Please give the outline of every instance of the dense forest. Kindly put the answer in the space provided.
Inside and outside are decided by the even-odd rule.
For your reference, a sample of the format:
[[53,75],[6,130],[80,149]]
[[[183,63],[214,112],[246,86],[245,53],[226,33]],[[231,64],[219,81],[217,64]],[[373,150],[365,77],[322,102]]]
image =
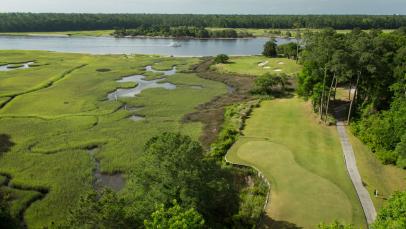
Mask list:
[[141,26],[135,29],[116,29],[113,35],[117,37],[132,36],[140,36],[163,37],[175,37],[177,38],[182,37],[186,38],[190,37],[195,38],[240,38],[253,37],[253,34],[245,32],[238,32],[233,29],[222,29],[218,30],[210,31],[202,27],[192,27],[182,26],[178,27],[160,26],[153,26],[149,27]]
[[[360,30],[355,30],[347,34],[339,34],[332,30],[323,30],[322,32],[306,34],[304,41],[306,47],[301,56],[301,61],[305,67],[299,78],[299,85],[298,90],[300,95],[311,100],[314,106],[315,111],[319,112],[321,119],[325,121],[340,113],[340,107],[345,109],[344,120],[350,121],[353,132],[372,149],[375,154],[386,164],[394,164],[406,169],[406,29],[400,29],[390,33],[383,33],[379,31],[374,31],[367,33]],[[345,105],[335,100],[337,87],[346,88],[348,101]]]
[[394,29],[402,26],[406,26],[406,16],[402,15],[384,15],[380,16],[360,15],[202,15],[180,14],[71,14],[43,13],[39,14],[27,13],[0,13],[0,32],[22,32],[45,31],[66,31],[89,30],[96,30],[122,28],[137,28],[141,26],[149,27],[152,26],[165,26],[174,27],[183,26],[206,27],[235,28],[298,28],[321,28],[330,27],[336,29],[351,29],[355,28],[368,29],[376,28],[385,29]]

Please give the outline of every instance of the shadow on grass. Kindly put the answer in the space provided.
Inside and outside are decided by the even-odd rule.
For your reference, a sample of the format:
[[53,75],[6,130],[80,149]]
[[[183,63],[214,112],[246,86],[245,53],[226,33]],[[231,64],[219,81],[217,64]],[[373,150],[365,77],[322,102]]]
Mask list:
[[293,98],[295,95],[295,90],[293,89],[287,89],[284,91],[276,90],[272,92],[272,96],[274,96],[276,98]]
[[270,229],[302,229],[302,227],[300,227],[297,225],[296,224],[285,221],[278,221],[273,219],[266,215],[264,215],[262,221],[263,219],[262,224],[259,228]]
[[10,136],[5,134],[0,134],[0,156],[4,153],[8,152],[9,151],[11,147],[15,145],[11,140]]

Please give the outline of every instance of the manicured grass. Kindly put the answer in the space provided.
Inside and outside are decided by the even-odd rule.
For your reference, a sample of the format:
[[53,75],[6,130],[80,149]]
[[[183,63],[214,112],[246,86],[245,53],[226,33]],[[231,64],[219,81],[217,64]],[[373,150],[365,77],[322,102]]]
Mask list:
[[[376,208],[378,210],[382,207],[386,199],[388,199],[390,195],[396,191],[402,191],[406,190],[406,170],[396,167],[392,165],[383,165],[370,150],[366,145],[365,145],[358,139],[348,131],[347,131],[355,153],[357,161],[357,165],[359,170],[362,177],[363,182],[370,194]],[[378,197],[374,197],[374,190],[378,190],[379,195]]]
[[[213,66],[213,68],[220,72],[235,73],[245,75],[250,75],[259,76],[268,73],[276,74],[279,73],[285,73],[290,75],[294,75],[299,73],[301,69],[301,65],[297,64],[295,60],[284,58],[269,58],[262,56],[248,56],[244,57],[231,57],[229,63],[225,64],[218,64]],[[268,61],[267,65],[261,66],[257,65],[261,63]]]
[[317,224],[323,221],[330,222],[336,219],[342,222],[349,223],[365,228],[366,224],[362,209],[346,170],[339,140],[335,127],[326,127],[317,123],[313,116],[309,105],[297,98],[283,99],[262,102],[261,107],[254,110],[252,117],[247,120],[244,135],[230,150],[227,155],[227,159],[235,163],[254,166],[260,170],[271,183],[271,198],[267,210],[267,216],[275,221],[271,228],[283,225],[282,221],[288,222],[304,228],[315,228]]
[[[199,60],[191,58],[162,58],[155,56],[145,56],[105,55],[105,56],[28,51],[0,51],[0,62],[8,63],[34,60],[39,63],[47,63],[38,67],[7,72],[0,72],[0,103],[12,95],[18,95],[0,110],[0,133],[9,135],[14,145],[11,150],[0,157],[0,173],[9,174],[12,178],[11,183],[17,186],[38,189],[46,189],[50,192],[42,199],[33,203],[25,212],[25,220],[30,228],[52,227],[52,222],[58,224],[65,221],[67,213],[76,205],[80,195],[92,188],[94,164],[86,149],[96,145],[100,148],[94,156],[100,160],[101,171],[107,173],[122,172],[127,181],[124,189],[119,193],[127,198],[132,197],[126,192],[130,189],[133,166],[142,152],[145,142],[151,137],[165,131],[178,131],[198,139],[201,133],[202,123],[182,123],[181,119],[186,114],[194,111],[197,106],[227,92],[226,86],[220,83],[202,79],[191,73],[182,73]],[[115,81],[125,76],[144,73],[146,65],[151,65],[158,69],[167,69],[176,65],[179,72],[172,76],[167,76],[167,81],[178,85],[175,90],[167,90],[159,88],[145,90],[138,97],[120,99],[116,101],[107,101],[107,94],[117,88],[130,86]],[[136,122],[127,118],[134,114],[145,116],[145,120]],[[121,109],[124,103],[131,107],[143,107],[137,110]],[[192,88],[191,85],[202,85],[201,89]],[[110,69],[111,71],[96,71],[99,69]]]

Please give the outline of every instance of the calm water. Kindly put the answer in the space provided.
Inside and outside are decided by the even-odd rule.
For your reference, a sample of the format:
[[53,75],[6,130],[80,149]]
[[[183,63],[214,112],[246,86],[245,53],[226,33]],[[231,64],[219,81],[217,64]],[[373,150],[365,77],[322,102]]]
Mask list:
[[0,71],[11,71],[21,69],[25,69],[30,68],[30,65],[35,63],[33,62],[29,62],[25,63],[21,63],[22,66],[20,67],[18,67],[14,68],[9,66],[13,66],[11,64],[5,65],[0,66]]
[[[131,82],[136,82],[137,86],[133,88],[127,89],[118,89],[114,92],[108,94],[108,96],[107,96],[109,100],[116,100],[121,97],[133,97],[141,93],[143,90],[153,88],[163,88],[168,90],[172,90],[176,89],[176,85],[169,83],[159,83],[167,78],[163,78],[147,81],[149,80],[144,80],[145,76],[141,75],[135,75],[131,76],[125,77],[120,80],[116,81],[120,83]],[[168,76],[176,74],[176,67],[173,67],[173,69],[166,71],[162,71],[154,70],[151,66],[147,66],[145,70],[157,73],[162,73],[166,76]]]
[[[262,53],[264,43],[270,38],[235,39],[203,40],[176,40],[181,46],[182,47],[171,47],[170,44],[176,41],[172,39],[131,38],[95,37],[41,37],[19,36],[0,36],[0,49],[7,50],[13,49],[22,50],[42,50],[68,52],[98,54],[153,54],[183,56],[210,56],[222,53],[230,55],[253,55]],[[294,42],[295,40],[278,38],[276,42],[281,43]]]

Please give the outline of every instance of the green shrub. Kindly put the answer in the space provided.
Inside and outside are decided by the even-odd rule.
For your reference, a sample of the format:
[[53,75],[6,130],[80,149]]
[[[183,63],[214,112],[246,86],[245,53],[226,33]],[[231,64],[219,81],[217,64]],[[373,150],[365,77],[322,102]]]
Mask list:
[[379,212],[376,220],[372,226],[373,229],[402,229],[406,228],[406,192],[397,192],[389,199],[384,207]]
[[321,229],[354,229],[354,226],[353,225],[349,225],[343,224],[337,221],[332,222],[334,223],[328,224],[322,223],[318,225],[318,228]]
[[224,64],[228,62],[229,58],[227,55],[223,54],[220,54],[216,56],[214,60],[214,63],[217,64]]
[[267,95],[271,95],[272,93],[277,91],[283,93],[284,93],[285,89],[288,84],[288,76],[285,74],[275,74],[267,73],[255,79],[255,88],[251,91],[255,94]]
[[398,143],[396,147],[395,152],[398,156],[396,163],[396,165],[402,168],[406,169],[406,135],[405,133],[402,137],[401,142]]
[[202,216],[193,208],[188,209],[184,209],[176,202],[178,201],[173,201],[171,208],[165,209],[164,204],[160,205],[158,209],[151,215],[151,220],[145,220],[144,225],[146,229],[169,228],[190,228],[192,229],[205,228],[204,226],[205,222]]
[[396,164],[401,167],[405,167],[405,160],[406,156],[404,143],[406,139],[404,140],[406,133],[406,101],[404,98],[396,99],[391,106],[390,110],[381,112],[381,113],[370,114],[370,110],[368,107],[363,110],[363,117],[359,121],[352,125],[352,129],[359,138],[370,147],[373,152],[375,152],[379,159],[382,160],[384,164]]
[[398,158],[398,156],[396,152],[392,151],[380,150],[381,151],[377,151],[376,154],[378,158],[379,159],[381,160],[383,164],[395,164]]
[[233,129],[226,128],[221,131],[217,140],[216,143],[212,144],[211,152],[211,156],[218,157],[223,157],[231,147],[237,139],[239,132]]
[[276,57],[277,55],[277,45],[275,41],[276,40],[271,40],[267,42],[266,42],[264,46],[264,50],[263,50],[262,54],[267,57]]

